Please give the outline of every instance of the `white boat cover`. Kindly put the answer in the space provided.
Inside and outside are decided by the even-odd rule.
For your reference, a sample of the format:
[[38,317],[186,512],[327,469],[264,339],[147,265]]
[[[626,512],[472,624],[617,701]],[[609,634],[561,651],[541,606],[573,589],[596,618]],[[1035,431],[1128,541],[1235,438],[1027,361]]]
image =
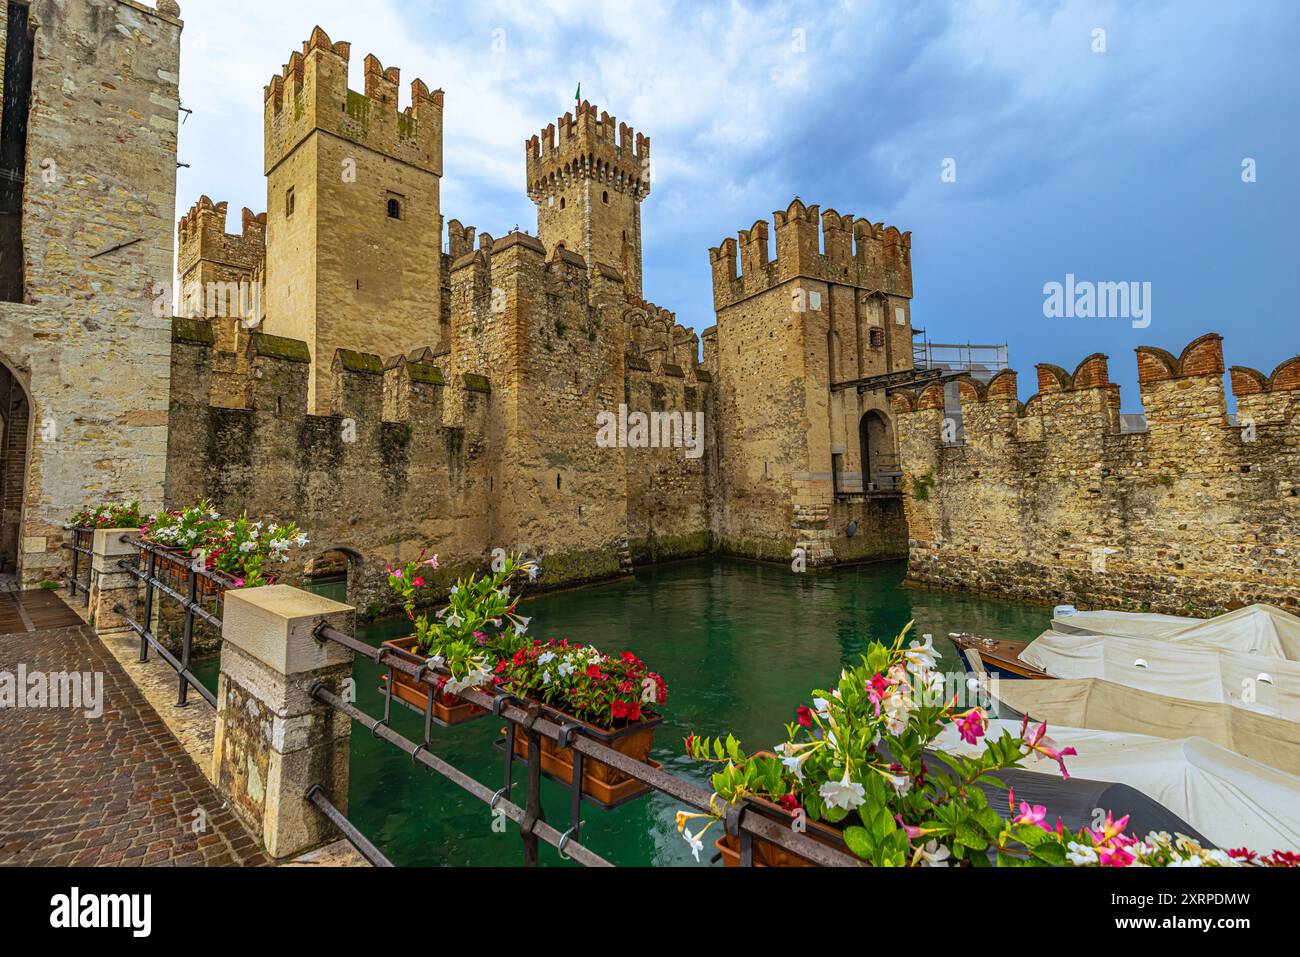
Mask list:
[[[1074,747],[1079,754],[1066,759],[1072,777],[1125,784],[1145,794],[1185,821],[1222,849],[1244,847],[1263,852],[1300,849],[1300,777],[1282,772],[1196,736],[1170,740],[1148,735],[1049,725],[1048,734],[1057,747]],[[935,743],[947,752],[974,755],[984,747],[965,745],[950,725]],[[1034,755],[1023,764],[1028,771],[1058,775],[1056,762]],[[1018,734],[1020,721],[1002,720],[993,722],[987,733],[997,738],[1005,730]],[[1120,817],[1125,808],[1108,808]],[[1047,808],[1049,821],[1055,821],[1052,807]],[[1055,682],[1026,682],[1022,684],[1056,684]]]
[[1300,722],[1300,662],[1231,651],[1196,642],[1174,643],[1162,640],[1091,635],[1063,635],[1050,629],[1020,652],[1020,660],[1060,679],[1097,678],[1135,688],[1184,699],[1232,704]]
[[1171,616],[1105,611],[1081,612],[1053,619],[1053,630],[1061,634],[1096,634],[1135,638],[1147,638],[1171,642],[1203,644],[1227,650],[1300,662],[1300,617],[1269,605],[1255,604],[1209,619],[1182,618]]
[[999,700],[1019,714],[1027,714],[1050,725],[1131,734],[1142,734],[1173,740],[1199,736],[1219,746],[1292,775],[1300,775],[1300,723],[1226,703],[1188,700],[1093,678],[1056,680],[1001,680],[993,691]]

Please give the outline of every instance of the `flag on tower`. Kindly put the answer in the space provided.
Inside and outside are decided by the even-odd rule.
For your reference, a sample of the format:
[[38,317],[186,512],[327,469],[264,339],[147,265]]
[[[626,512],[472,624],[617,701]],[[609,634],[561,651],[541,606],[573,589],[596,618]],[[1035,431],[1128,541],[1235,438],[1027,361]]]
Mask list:
[[581,85],[579,81],[575,92],[575,96],[576,106],[580,107],[581,103]]

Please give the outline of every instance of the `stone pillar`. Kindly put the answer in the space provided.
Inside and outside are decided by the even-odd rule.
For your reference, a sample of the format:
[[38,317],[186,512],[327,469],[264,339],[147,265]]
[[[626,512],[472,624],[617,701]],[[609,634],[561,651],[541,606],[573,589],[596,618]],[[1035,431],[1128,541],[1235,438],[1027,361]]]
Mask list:
[[353,653],[335,642],[318,642],[312,632],[322,621],[350,635],[355,627],[355,608],[285,585],[228,591],[224,598],[223,633],[213,758],[215,779],[237,814],[261,840],[270,858],[288,858],[338,838],[334,828],[304,796],[317,783],[341,812],[347,805],[350,718],[310,697],[310,688],[319,680],[337,694],[345,695],[344,682],[351,679]]
[[113,610],[116,605],[122,605],[128,614],[134,615],[138,588],[137,579],[119,567],[118,561],[132,560],[138,551],[132,544],[139,534],[138,529],[97,529],[93,531],[92,552],[92,572],[88,606],[96,633],[101,635],[129,630],[122,615]]

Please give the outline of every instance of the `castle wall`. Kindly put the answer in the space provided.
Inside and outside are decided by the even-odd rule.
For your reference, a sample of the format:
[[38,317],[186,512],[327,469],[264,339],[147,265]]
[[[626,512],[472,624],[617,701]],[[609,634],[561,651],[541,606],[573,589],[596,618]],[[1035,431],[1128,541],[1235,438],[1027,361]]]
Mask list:
[[169,360],[168,319],[154,315],[156,289],[170,286],[175,192],[180,20],[130,0],[36,0],[29,6],[36,42],[23,207],[24,302],[0,302],[0,359],[14,374],[30,397],[31,449],[27,470],[18,558],[22,584],[31,585],[57,574],[66,565],[62,524],[86,503],[138,498],[146,509],[162,504],[167,424]]
[[901,556],[906,535],[900,502],[892,496],[866,497],[858,431],[861,418],[871,408],[890,415],[883,390],[831,386],[912,367],[909,301],[911,295],[910,236],[828,211],[823,215],[796,199],[786,211],[775,213],[777,258],[769,259],[768,223],[761,221],[711,251],[718,325],[706,335],[706,354],[718,390],[717,477],[714,531],[725,552],[787,562],[793,547],[805,548],[811,564]]
[[[182,507],[206,496],[222,514],[248,513],[269,521],[296,521],[312,540],[302,557],[307,562],[336,548],[354,555],[349,600],[364,608],[391,604],[383,566],[414,558],[423,547],[440,556],[441,571],[427,575],[431,582],[449,584],[454,576],[478,568],[486,557],[488,476],[482,466],[485,398],[475,395],[464,404],[466,420],[457,426],[442,426],[441,406],[449,387],[428,369],[379,369],[377,357],[352,354],[355,360],[331,368],[338,413],[318,416],[307,412],[308,363],[305,344],[257,333],[250,336],[247,409],[210,407],[211,332],[201,321],[177,319],[173,336],[172,374],[174,382],[167,496],[169,504]],[[400,411],[394,421],[384,415],[385,378],[391,394],[401,394]]]
[[1015,373],[1002,373],[987,385],[961,381],[964,444],[946,446],[941,439],[944,411],[940,386],[930,386],[918,396],[895,395],[911,539],[909,577],[915,583],[1043,602],[1206,615],[1260,600],[1298,611],[1296,554],[1300,507],[1300,358],[1284,363],[1270,378],[1248,369],[1232,370],[1240,424],[1229,425],[1223,385],[1224,366],[1220,336],[1207,334],[1191,343],[1179,357],[1151,348],[1138,349],[1140,388],[1148,425],[1147,433],[1120,433],[1118,387],[1110,385],[1106,356],[1089,356],[1072,375],[1055,366],[1038,366],[1039,393],[1023,406],[1017,402]]

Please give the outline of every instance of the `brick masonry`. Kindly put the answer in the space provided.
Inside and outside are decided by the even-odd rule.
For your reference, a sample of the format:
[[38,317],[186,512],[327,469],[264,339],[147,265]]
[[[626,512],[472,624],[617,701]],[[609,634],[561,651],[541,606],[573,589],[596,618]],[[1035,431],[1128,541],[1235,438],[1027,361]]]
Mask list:
[[1239,421],[1230,425],[1226,406],[1222,339],[1212,333],[1192,341],[1179,356],[1149,346],[1137,349],[1140,389],[1149,431],[1123,434],[1119,426],[1120,390],[1110,382],[1106,355],[1090,355],[1071,373],[1052,365],[1037,366],[1038,393],[1021,405],[1017,400],[1016,373],[1004,371],[985,386],[972,380],[960,381],[964,443],[945,445],[942,387],[894,395],[905,480],[911,582],[1035,601],[1206,615],[1260,601],[1300,611],[1297,529],[1300,525],[1300,356],[1283,362],[1270,376],[1241,366],[1230,370]]
[[[83,626],[0,637],[0,671],[16,674],[21,663],[30,671],[102,672],[104,679],[104,712],[100,718],[87,718],[82,711],[62,708],[0,709],[0,794],[0,865],[76,866],[145,865],[260,865],[268,862],[252,837],[227,808],[201,771],[90,628]],[[195,833],[196,809],[207,819],[207,829]]]

